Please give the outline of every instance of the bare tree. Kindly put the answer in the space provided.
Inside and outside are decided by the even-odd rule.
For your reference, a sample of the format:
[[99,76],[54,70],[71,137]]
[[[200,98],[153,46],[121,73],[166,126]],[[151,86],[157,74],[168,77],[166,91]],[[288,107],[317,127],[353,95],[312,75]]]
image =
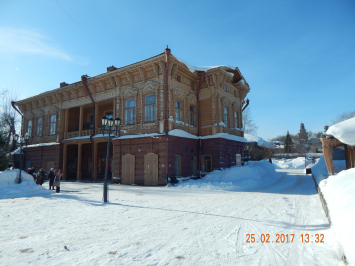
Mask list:
[[252,113],[251,112],[250,107],[247,107],[242,113],[242,119],[244,131],[245,133],[253,135],[257,135],[258,126],[255,123],[252,117]]
[[11,138],[15,133],[16,135],[16,127],[19,126],[21,119],[20,121],[20,116],[15,109],[11,106],[11,101],[16,101],[19,97],[19,91],[16,89],[12,88],[5,91],[1,98],[0,103],[0,124],[1,130],[6,137],[6,146],[8,147],[10,145],[12,138]]
[[355,109],[354,111],[344,112],[338,115],[337,116],[334,120],[331,121],[332,125],[336,124],[345,120],[349,119],[353,117],[355,117]]

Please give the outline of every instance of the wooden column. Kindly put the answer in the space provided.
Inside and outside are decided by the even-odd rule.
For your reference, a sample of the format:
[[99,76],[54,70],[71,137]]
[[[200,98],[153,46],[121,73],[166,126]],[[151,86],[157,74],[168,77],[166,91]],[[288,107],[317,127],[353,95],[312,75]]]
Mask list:
[[78,143],[78,158],[77,173],[77,181],[81,181],[81,177],[82,171],[81,172],[82,162],[82,143]]
[[116,111],[116,97],[114,97],[113,100],[113,118],[114,120],[117,116]]
[[68,130],[69,118],[69,109],[65,109],[65,113],[64,124],[65,122],[64,131],[64,139],[68,138],[67,137]]
[[99,133],[97,128],[100,127],[101,123],[100,120],[101,118],[99,116],[99,104],[97,103],[95,103],[95,128],[96,126],[95,130],[95,134],[98,134]]
[[92,164],[93,172],[92,181],[97,181],[97,155],[98,143],[96,142],[91,143],[94,145],[94,152],[92,158]]
[[63,149],[63,177],[62,175],[63,180],[66,180],[67,164],[67,145],[69,144],[64,144]]
[[82,136],[83,125],[84,119],[84,106],[80,106],[79,122],[79,136]]

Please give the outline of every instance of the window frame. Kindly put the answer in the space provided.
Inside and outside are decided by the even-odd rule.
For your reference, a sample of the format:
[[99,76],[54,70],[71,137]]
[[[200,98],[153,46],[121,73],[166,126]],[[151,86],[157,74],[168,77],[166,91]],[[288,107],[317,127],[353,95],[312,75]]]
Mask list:
[[[56,115],[51,115],[49,118],[49,123],[50,121],[49,126],[50,124],[49,128],[50,130],[49,135],[55,135],[56,133]],[[54,116],[54,121],[52,121],[52,119]]]
[[[37,128],[36,133],[37,137],[41,137],[43,133],[43,120],[42,118],[38,118],[37,121]],[[41,123],[38,122],[41,121]]]
[[[125,121],[124,125],[134,125],[136,122],[136,102],[135,98],[129,98],[124,101],[124,123]],[[133,100],[134,106],[132,107],[125,107],[127,106],[127,102]],[[130,121],[127,121],[127,111],[129,111],[129,115],[128,115],[131,119],[128,120]],[[134,116],[132,117],[129,116]]]
[[[181,155],[177,154],[175,154],[174,157],[174,173],[176,177],[180,177],[182,176],[181,173],[182,157]],[[177,162],[179,163],[179,166],[178,173],[177,173],[176,169],[177,171]],[[179,161],[178,161],[176,161],[176,157],[179,157]]]
[[31,119],[27,121],[27,132],[30,137],[32,136],[33,123],[32,119]]
[[176,79],[180,84],[182,81],[182,76],[179,74],[176,75]]
[[[145,95],[144,96],[144,109],[143,114],[144,122],[152,122],[156,121],[157,109],[156,111],[157,95],[155,94],[147,94]],[[150,96],[154,96],[154,103],[146,103],[146,98]],[[147,114],[148,113],[148,117],[146,116]],[[153,111],[153,115],[151,114]],[[148,112],[147,111],[148,108]]]
[[234,127],[237,128],[238,128],[238,113],[236,110],[234,113]]
[[[207,173],[212,172],[212,155],[206,154],[205,155],[201,155],[201,172],[203,173]],[[210,168],[209,170],[211,171],[204,171],[204,168],[206,168],[206,163],[204,162],[207,162],[210,161]],[[211,158],[208,160],[202,158],[206,156],[208,156]]]
[[[175,121],[183,121],[183,103],[177,100],[175,100],[174,107],[174,115]],[[176,107],[177,103],[181,104],[181,107]],[[178,113],[178,117],[177,119],[177,115]]]
[[224,107],[223,112],[223,122],[227,128],[228,126],[228,107]]
[[[192,126],[196,127],[196,106],[192,105],[190,105],[189,108],[189,117],[190,121],[189,121]],[[194,109],[194,111],[191,111],[191,107],[195,108]],[[193,114],[193,118],[192,120],[192,116]]]
[[228,92],[228,89],[226,84],[224,84],[223,90],[226,92]]
[[197,156],[193,155],[191,157],[191,174],[192,176],[196,176],[198,174],[197,163]]

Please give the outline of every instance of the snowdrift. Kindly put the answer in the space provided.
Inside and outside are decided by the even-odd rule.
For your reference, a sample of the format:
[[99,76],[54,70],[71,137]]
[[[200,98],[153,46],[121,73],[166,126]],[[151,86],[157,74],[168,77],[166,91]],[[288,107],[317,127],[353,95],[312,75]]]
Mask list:
[[18,169],[12,170],[0,172],[0,199],[13,198],[38,196],[47,197],[52,194],[52,192],[39,185],[36,185],[32,176],[23,171],[21,173],[21,179],[22,181],[20,185],[17,182],[19,174],[19,170]]
[[355,237],[355,229],[354,225],[355,215],[355,170],[354,168],[346,170],[345,161],[334,161],[334,168],[336,173],[340,172],[336,175],[328,176],[328,173],[323,155],[317,164],[312,167],[312,173],[317,182],[327,204],[331,221],[336,233],[337,239],[341,243],[345,255],[349,264],[355,266],[355,244],[353,240]]
[[191,189],[214,190],[223,190],[242,191],[246,191],[257,188],[259,186],[271,183],[280,177],[276,172],[274,167],[268,161],[265,160],[261,161],[253,161],[249,162],[247,166],[233,166],[233,167],[221,170],[216,170],[208,174],[201,179],[197,180],[191,180],[183,182],[178,183],[176,187],[183,189]]

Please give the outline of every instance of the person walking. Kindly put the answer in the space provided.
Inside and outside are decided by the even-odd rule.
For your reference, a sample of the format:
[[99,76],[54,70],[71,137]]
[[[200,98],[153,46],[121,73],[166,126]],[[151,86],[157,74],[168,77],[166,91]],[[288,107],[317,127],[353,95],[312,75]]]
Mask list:
[[54,186],[56,186],[56,193],[60,193],[60,182],[62,178],[62,171],[63,170],[59,169],[57,174],[55,176]]
[[45,174],[42,168],[38,171],[36,182],[37,185],[41,185],[45,182],[44,181]]
[[50,168],[50,170],[48,174],[49,185],[49,189],[53,189],[54,191],[54,185],[53,185],[55,177],[54,173],[54,169],[52,168]]

